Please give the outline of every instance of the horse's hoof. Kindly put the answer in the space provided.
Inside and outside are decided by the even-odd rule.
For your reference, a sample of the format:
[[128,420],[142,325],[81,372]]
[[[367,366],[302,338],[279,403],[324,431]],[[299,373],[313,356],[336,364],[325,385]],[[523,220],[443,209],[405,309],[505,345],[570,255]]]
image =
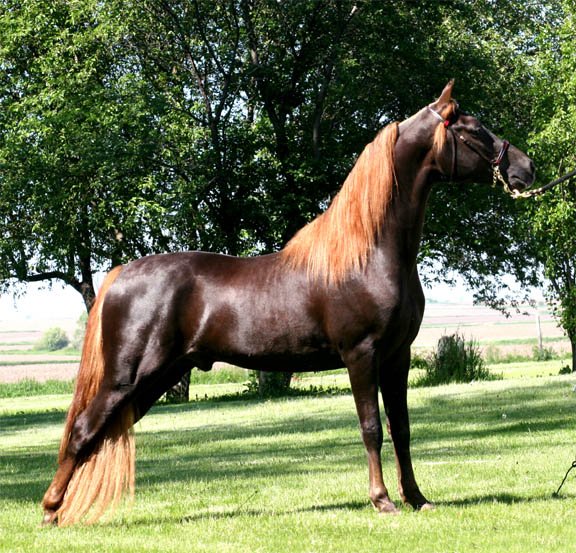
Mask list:
[[52,526],[56,526],[57,524],[57,519],[56,512],[54,511],[50,511],[46,510],[44,514],[42,521],[42,525],[43,527]]
[[392,506],[381,509],[378,509],[378,513],[381,515],[388,516],[396,516],[401,514],[401,510],[400,510],[395,506],[392,503]]
[[434,511],[436,508],[435,504],[428,502],[427,502],[420,505],[417,508],[418,511]]
[[401,512],[391,500],[380,500],[373,503],[374,508],[378,511],[379,514],[388,515],[397,515],[401,513]]

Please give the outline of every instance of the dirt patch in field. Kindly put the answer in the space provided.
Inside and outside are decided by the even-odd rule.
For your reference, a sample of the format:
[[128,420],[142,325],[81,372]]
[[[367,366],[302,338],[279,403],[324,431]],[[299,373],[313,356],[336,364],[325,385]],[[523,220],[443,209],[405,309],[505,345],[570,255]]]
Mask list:
[[27,379],[42,382],[49,380],[71,380],[75,378],[78,370],[78,363],[48,363],[46,364],[20,365],[0,366],[0,382],[5,383],[12,383]]
[[[59,326],[64,326],[58,321],[54,323],[46,322],[36,328],[30,322],[9,325],[0,321],[0,351],[4,352],[0,354],[0,383],[12,383],[27,379],[42,382],[49,380],[71,380],[75,378],[78,370],[79,360],[73,355],[37,353],[33,350],[34,344],[41,338],[44,327]],[[67,332],[71,335],[68,327]]]

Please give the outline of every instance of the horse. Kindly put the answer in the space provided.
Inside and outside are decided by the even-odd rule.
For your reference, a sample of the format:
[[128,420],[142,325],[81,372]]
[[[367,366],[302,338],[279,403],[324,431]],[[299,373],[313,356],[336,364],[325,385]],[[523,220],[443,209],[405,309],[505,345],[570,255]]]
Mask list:
[[368,462],[369,500],[379,513],[396,513],[400,510],[391,499],[382,477],[381,452],[384,437],[378,398],[382,395],[388,432],[394,448],[400,499],[416,510],[433,509],[416,482],[411,459],[407,388],[411,344],[417,335],[424,312],[424,298],[417,270],[417,257],[428,196],[433,184],[449,180],[455,184],[500,182],[510,194],[518,194],[534,182],[534,164],[524,153],[492,133],[473,116],[462,111],[452,96],[454,81],[450,81],[436,100],[405,121],[386,125],[365,148],[329,208],[302,229],[277,253],[245,258],[205,252],[186,252],[151,255],[112,269],[103,282],[89,317],[76,386],[60,446],[56,473],[43,498],[43,523],[63,526],[95,522],[126,493],[134,494],[135,467],[134,423],[146,414],[153,404],[191,368],[208,371],[217,360],[250,369],[313,371],[347,368]]

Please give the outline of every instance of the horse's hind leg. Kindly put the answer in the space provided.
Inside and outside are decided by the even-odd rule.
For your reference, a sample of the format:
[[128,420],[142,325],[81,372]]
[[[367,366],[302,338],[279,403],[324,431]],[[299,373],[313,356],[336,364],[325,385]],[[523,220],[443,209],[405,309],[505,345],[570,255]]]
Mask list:
[[43,523],[48,524],[54,521],[56,513],[62,504],[68,485],[77,467],[81,461],[87,458],[97,445],[104,429],[113,423],[114,419],[119,416],[121,409],[126,403],[133,390],[128,387],[120,388],[115,390],[103,385],[85,410],[75,420],[71,430],[67,446],[61,454],[58,468],[52,482],[43,499],[44,516]]
[[[142,354],[140,349],[135,354],[130,344],[114,347],[106,357],[107,374],[96,394],[85,409],[77,415],[70,429],[70,435],[66,447],[61,451],[59,467],[52,483],[45,495],[43,502],[45,513],[44,522],[49,523],[54,521],[65,500],[66,492],[74,473],[80,466],[99,446],[105,436],[114,440],[126,433],[130,426],[148,410],[153,402],[163,393],[182,371],[183,367],[167,364],[167,360],[173,355],[170,349],[156,346],[146,348]],[[73,522],[80,520],[72,512],[68,518]],[[86,503],[80,508],[85,510]],[[126,466],[122,470],[128,470]]]
[[407,400],[408,375],[410,360],[410,352],[409,348],[394,359],[387,359],[380,369],[380,383],[387,419],[388,432],[393,442],[395,452],[399,491],[403,501],[416,509],[427,509],[432,508],[432,504],[423,496],[416,482],[411,459],[410,446],[410,430]]
[[371,502],[380,513],[396,513],[399,511],[389,497],[388,492],[383,480],[381,458],[381,452],[383,440],[383,432],[378,401],[378,391],[377,372],[373,362],[374,358],[372,351],[356,351],[346,356],[346,360],[353,394],[359,419],[362,437],[368,456],[369,480],[369,494]]
[[76,460],[71,457],[66,457],[60,462],[55,475],[42,500],[42,505],[44,512],[42,523],[48,525],[56,522],[56,515],[57,511],[61,505],[65,494],[66,489],[74,472],[76,465]]

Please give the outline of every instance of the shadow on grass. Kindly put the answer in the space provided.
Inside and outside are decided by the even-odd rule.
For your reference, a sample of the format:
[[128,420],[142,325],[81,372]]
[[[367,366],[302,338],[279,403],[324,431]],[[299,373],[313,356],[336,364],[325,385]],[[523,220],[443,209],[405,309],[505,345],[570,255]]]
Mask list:
[[[450,392],[444,393],[440,390],[423,401],[421,405],[410,409],[411,418],[415,425],[433,425],[434,431],[433,440],[468,438],[475,440],[493,436],[504,435],[510,436],[532,432],[544,432],[573,427],[575,422],[573,385],[564,380],[556,382],[547,381],[545,385],[521,386],[512,383],[507,386],[475,393],[472,387],[469,394],[465,387],[460,387],[456,393]],[[418,440],[426,440],[429,436],[418,436]]]
[[[331,464],[349,464],[353,452],[363,457],[363,450],[357,428],[357,421],[352,407],[349,414],[336,415],[327,411],[325,415],[312,418],[293,413],[273,422],[262,421],[248,424],[234,423],[234,410],[246,408],[246,402],[233,406],[229,422],[175,431],[136,432],[138,443],[137,463],[138,485],[147,487],[172,482],[192,483],[196,481],[215,481],[233,477],[249,479],[284,475],[313,473],[318,477],[323,470],[321,466],[306,470],[298,461],[302,457],[322,459],[330,456]],[[15,448],[0,453],[0,485],[2,498],[11,500],[40,500],[55,471],[58,445],[56,440],[52,446],[41,448]],[[64,412],[17,414],[0,418],[0,423],[7,422],[11,432],[26,431],[32,426],[64,423]],[[305,435],[318,435],[319,439],[303,447],[298,440],[289,440],[279,445],[272,438],[276,436],[289,436],[294,434]],[[182,414],[199,408],[194,405],[157,407],[156,413]],[[355,439],[339,436],[335,439],[322,438],[323,432],[350,427]],[[259,462],[268,458],[270,462]],[[230,403],[225,408],[230,411]]]
[[0,415],[0,429],[3,431],[9,431],[13,432],[26,429],[32,427],[39,427],[57,425],[61,424],[64,425],[67,410],[57,410],[43,411],[39,410],[37,411],[29,411],[22,413],[16,413]]
[[568,494],[556,496],[553,492],[546,494],[540,494],[532,496],[522,496],[514,494],[503,493],[478,495],[452,500],[437,502],[435,504],[438,508],[445,507],[452,507],[459,508],[472,507],[484,505],[496,505],[501,504],[510,506],[517,504],[529,504],[543,501],[545,502],[553,500],[558,502],[567,501],[573,501],[574,497]]
[[275,508],[264,508],[256,509],[252,507],[248,508],[242,505],[217,512],[204,509],[190,515],[182,516],[171,516],[164,514],[156,516],[152,519],[148,516],[136,518],[129,521],[113,520],[104,524],[110,527],[131,527],[148,526],[152,524],[164,524],[168,525],[187,524],[206,521],[230,520],[240,517],[256,518],[273,516],[278,517],[310,513],[348,511],[371,511],[377,516],[369,501],[353,501],[349,502],[328,503],[324,505],[315,505],[308,507],[279,510]]
[[[155,449],[155,455],[140,456],[138,467],[139,475],[147,485],[158,485],[169,482],[180,481],[192,483],[196,481],[209,482],[229,478],[250,480],[256,478],[280,477],[288,475],[313,473],[320,477],[322,472],[331,470],[336,466],[348,466],[364,456],[356,418],[352,407],[349,414],[329,414],[305,418],[295,413],[276,422],[258,421],[249,425],[226,423],[175,432],[146,432],[140,434],[140,444],[143,450]],[[299,461],[304,458],[308,461],[312,460],[313,469],[308,469]],[[279,443],[274,439],[280,436],[283,442]],[[157,447],[160,441],[166,447]]]
[[[113,520],[103,523],[108,527],[123,527],[121,528],[148,526],[152,524],[180,525],[198,523],[209,521],[231,520],[243,517],[253,518],[266,517],[280,517],[311,513],[365,512],[371,516],[378,517],[378,516],[387,517],[396,515],[379,515],[373,508],[368,499],[364,501],[355,501],[331,503],[306,507],[279,509],[275,507],[264,507],[260,508],[246,507],[246,503],[235,506],[230,506],[220,511],[202,509],[193,514],[182,516],[162,514],[151,519],[150,515],[132,518],[131,520]],[[434,513],[440,511],[444,508],[473,508],[488,505],[504,505],[509,506],[536,503],[553,499],[560,502],[574,500],[574,496],[560,497],[552,497],[552,494],[529,497],[502,493],[500,494],[489,494],[482,496],[475,496],[454,500],[435,503]],[[418,516],[426,516],[405,506],[400,515],[412,514]]]
[[240,516],[269,516],[273,514],[277,516],[324,512],[351,511],[362,511],[367,510],[374,511],[369,501],[352,501],[348,502],[330,503],[323,505],[315,505],[308,507],[281,510],[264,508],[258,509],[247,508],[240,506],[234,511],[213,512],[207,511],[199,512],[192,515],[187,515],[178,519],[181,524],[190,523],[209,519],[213,520],[234,518]]
[[3,452],[0,458],[0,494],[3,500],[27,501],[31,500],[38,503],[46,490],[57,467],[56,459],[57,451],[48,450],[44,452]]

